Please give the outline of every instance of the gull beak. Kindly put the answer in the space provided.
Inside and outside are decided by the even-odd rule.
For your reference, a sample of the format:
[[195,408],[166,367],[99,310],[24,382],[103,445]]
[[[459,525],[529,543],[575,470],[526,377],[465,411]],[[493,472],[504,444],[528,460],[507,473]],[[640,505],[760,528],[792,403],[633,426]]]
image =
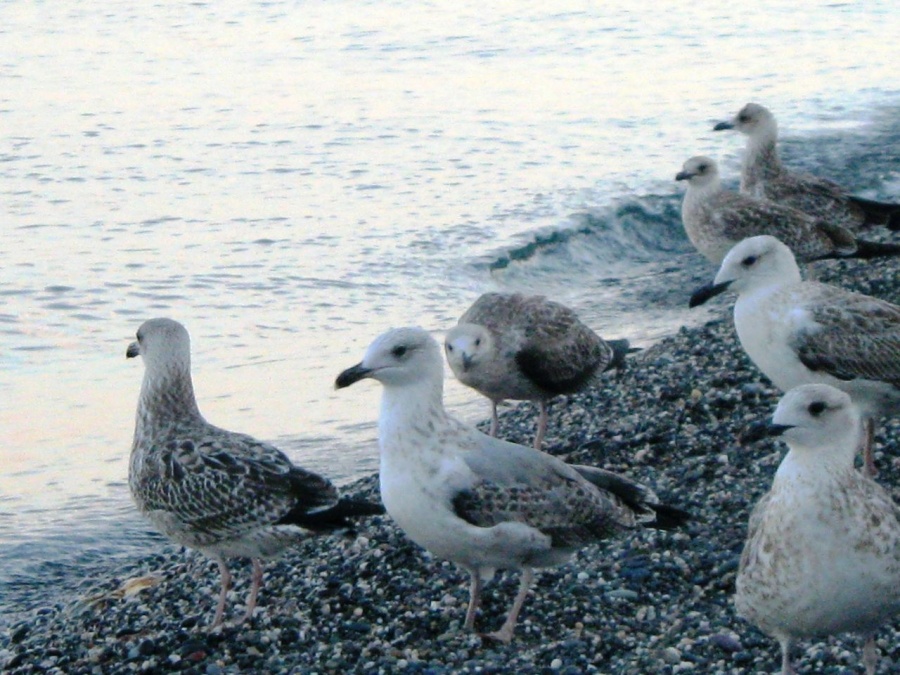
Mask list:
[[464,371],[468,371],[472,364],[473,360],[471,356],[467,354],[463,353],[462,358],[462,365]]
[[369,368],[365,368],[361,362],[341,372],[335,380],[335,389],[339,389],[347,387],[361,380],[370,376],[373,371]]
[[129,344],[126,351],[126,358],[132,358],[137,357],[140,353],[140,348],[139,343],[135,341]]
[[722,293],[728,289],[733,280],[717,283],[708,284],[696,290],[691,296],[689,302],[689,307],[692,308],[703,304],[713,297]]
[[681,171],[676,174],[675,181],[688,180],[696,174],[686,171]]
[[735,128],[735,124],[732,122],[719,122],[713,127],[713,131],[731,130]]
[[739,438],[741,444],[754,443],[766,438],[780,436],[793,427],[793,425],[786,425],[764,422],[757,422],[751,424],[742,431]]

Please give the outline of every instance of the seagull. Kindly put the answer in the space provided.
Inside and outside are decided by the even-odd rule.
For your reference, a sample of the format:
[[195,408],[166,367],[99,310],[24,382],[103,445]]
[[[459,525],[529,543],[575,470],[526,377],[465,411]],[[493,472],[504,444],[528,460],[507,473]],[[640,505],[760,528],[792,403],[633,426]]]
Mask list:
[[520,587],[502,628],[486,637],[509,643],[536,569],[565,563],[577,549],[622,531],[644,525],[670,529],[686,522],[687,514],[679,509],[662,505],[650,490],[619,475],[593,467],[571,465],[535,449],[490,437],[448,415],[443,406],[443,361],[439,344],[422,328],[395,328],[378,337],[368,348],[361,362],[338,375],[335,387],[342,388],[369,377],[384,385],[378,427],[380,454],[380,492],[388,513],[412,540],[439,558],[449,559],[470,573],[470,600],[463,627],[472,631],[484,581],[490,580],[497,568],[521,569]]
[[778,404],[768,433],[782,437],[790,449],[778,468],[770,491],[762,497],[750,517],[748,537],[738,567],[735,601],[737,613],[780,642],[783,675],[793,674],[789,654],[796,639],[821,637],[844,632],[861,633],[866,640],[862,658],[868,675],[874,675],[877,659],[873,633],[900,610],[900,511],[886,490],[854,468],[854,458],[862,431],[859,413],[847,394],[826,384],[807,384],[788,391]]
[[763,106],[755,103],[747,103],[732,120],[715,124],[714,131],[736,129],[748,137],[741,178],[741,191],[756,198],[766,198],[781,204],[789,205],[808,214],[853,231],[872,225],[886,225],[892,230],[900,230],[900,204],[886,203],[853,196],[836,183],[809,174],[790,172],[782,165],[777,148],[777,124],[771,112]]
[[485,293],[462,315],[457,325],[446,334],[445,351],[449,365],[459,381],[489,398],[492,404],[491,436],[496,436],[498,428],[497,404],[504,399],[536,401],[540,410],[534,447],[541,450],[548,419],[547,401],[558,395],[574,393],[589,387],[598,373],[623,366],[626,354],[632,351],[627,340],[605,341],[581,321],[572,309],[541,296],[500,293]]
[[339,497],[336,487],[321,476],[293,465],[281,450],[247,435],[228,431],[208,423],[200,413],[192,385],[189,335],[183,324],[163,317],[144,321],[126,352],[128,358],[143,356],[145,371],[137,408],[135,432],[130,458],[129,488],[139,510],[163,534],[180,545],[199,550],[218,563],[223,584],[211,630],[221,625],[231,577],[226,560],[234,556],[252,559],[252,581],[245,619],[252,617],[262,579],[262,558],[272,557],[308,535],[349,528],[349,517],[383,514],[383,505]]
[[686,234],[697,250],[714,264],[720,264],[729,250],[744,238],[760,234],[772,234],[789,246],[799,260],[806,262],[828,258],[869,258],[879,256],[900,255],[900,246],[859,240],[849,230],[812,217],[797,209],[762,198],[755,198],[722,188],[718,167],[713,159],[701,155],[688,159],[675,179],[687,181],[687,189],[682,206],[682,218]]
[[873,418],[900,414],[900,307],[879,299],[825,284],[802,280],[796,261],[789,248],[772,235],[761,235],[742,240],[725,257],[713,283],[696,291],[689,301],[692,308],[729,289],[739,294],[734,309],[735,328],[744,350],[760,370],[783,392],[802,384],[825,383],[847,392],[862,412],[867,432],[863,446],[866,471],[875,476],[872,448],[874,431]]

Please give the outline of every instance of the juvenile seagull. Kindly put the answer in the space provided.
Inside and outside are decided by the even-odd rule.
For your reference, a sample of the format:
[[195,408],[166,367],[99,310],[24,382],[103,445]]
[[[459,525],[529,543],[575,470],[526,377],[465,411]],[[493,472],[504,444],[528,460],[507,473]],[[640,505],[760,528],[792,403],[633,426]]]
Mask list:
[[688,185],[682,205],[682,218],[686,234],[697,250],[714,264],[720,264],[729,250],[742,239],[759,234],[771,234],[790,247],[798,259],[805,262],[819,259],[844,257],[865,258],[900,254],[900,246],[858,240],[850,230],[817,219],[797,209],[762,198],[755,198],[722,188],[717,163],[709,157],[697,156],[687,160],[675,178],[679,181],[686,180]]
[[780,642],[783,675],[794,673],[790,661],[791,644],[797,639],[822,637],[843,632],[861,633],[866,639],[863,656],[867,674],[874,675],[877,658],[873,632],[900,610],[900,512],[888,493],[878,484],[854,469],[854,459],[862,431],[859,414],[847,394],[824,384],[802,385],[783,395],[769,428],[772,435],[782,435],[790,449],[777,471],[770,491],[759,501],[750,518],[748,537],[739,563],[735,600],[737,613]]
[[380,451],[380,492],[388,513],[412,540],[436,556],[453,561],[471,574],[470,597],[464,628],[472,630],[484,580],[489,580],[497,568],[521,569],[520,588],[502,628],[489,636],[508,644],[537,567],[557,566],[568,560],[576,549],[630,528],[647,525],[663,528],[674,527],[688,519],[684,512],[661,504],[650,490],[623,477],[594,467],[574,466],[532,448],[493,438],[448,416],[442,404],[443,362],[439,344],[422,328],[398,328],[381,335],[369,347],[360,363],[342,372],[335,381],[338,389],[371,377],[384,385],[378,428]]
[[777,148],[777,124],[773,115],[767,108],[755,103],[747,103],[732,120],[715,124],[714,131],[736,129],[748,137],[741,177],[741,191],[757,198],[764,198],[793,207],[808,214],[853,231],[872,225],[886,225],[893,230],[900,230],[900,204],[885,203],[856,197],[834,182],[804,173],[790,172],[782,165]]
[[735,327],[744,350],[761,371],[783,392],[806,383],[825,383],[847,392],[864,415],[867,432],[864,447],[865,468],[870,475],[875,474],[872,446],[874,430],[872,418],[900,414],[900,307],[879,299],[817,282],[802,281],[795,259],[789,248],[773,236],[763,235],[746,239],[735,246],[724,259],[713,283],[696,291],[690,301],[691,308],[728,289],[739,294],[734,310]]
[[161,318],[145,321],[136,333],[137,341],[128,345],[126,357],[143,356],[145,372],[137,408],[135,434],[130,458],[129,487],[139,510],[165,535],[178,544],[199,550],[218,563],[223,583],[211,629],[221,624],[231,576],[225,560],[232,557],[252,558],[253,572],[246,618],[252,617],[262,579],[261,558],[269,558],[308,535],[349,527],[347,518],[384,513],[382,505],[339,498],[337,490],[327,479],[293,465],[279,449],[244,434],[231,432],[209,424],[201,415],[194,395],[190,365],[190,340],[185,327],[174,320]]
[[628,340],[605,341],[579,320],[575,312],[563,305],[539,296],[487,292],[477,299],[445,337],[445,350],[449,365],[460,382],[476,390],[492,401],[491,435],[496,437],[498,425],[497,405],[504,399],[536,401],[540,411],[534,446],[540,450],[546,429],[548,400],[558,395],[573,393],[588,388],[598,373],[623,366],[626,353],[630,352]]

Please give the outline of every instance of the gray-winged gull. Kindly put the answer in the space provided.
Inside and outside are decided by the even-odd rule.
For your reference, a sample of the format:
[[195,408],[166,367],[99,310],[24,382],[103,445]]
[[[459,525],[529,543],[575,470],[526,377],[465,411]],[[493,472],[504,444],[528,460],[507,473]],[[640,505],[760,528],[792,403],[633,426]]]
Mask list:
[[859,240],[849,230],[816,218],[789,206],[725,189],[721,184],[718,167],[713,159],[703,156],[695,156],[686,161],[675,179],[687,181],[687,188],[682,205],[682,219],[686,234],[697,250],[714,264],[719,264],[731,248],[744,238],[762,234],[771,234],[790,247],[797,259],[805,262],[826,258],[865,258],[900,255],[900,246]]
[[893,230],[900,229],[900,204],[886,203],[853,196],[838,184],[809,174],[789,171],[781,162],[777,146],[777,124],[771,112],[763,106],[755,103],[747,103],[732,120],[715,124],[714,131],[736,129],[748,137],[742,168],[741,191],[758,198],[766,198],[781,204],[789,205],[808,214],[853,231],[869,225],[886,225]]
[[598,373],[622,366],[630,347],[627,340],[605,341],[581,321],[572,309],[541,296],[531,296],[515,293],[485,293],[461,316],[457,325],[446,334],[445,351],[450,367],[460,382],[478,391],[492,401],[491,435],[496,436],[498,424],[497,405],[504,399],[536,401],[540,411],[534,446],[540,450],[547,425],[547,401],[556,396],[575,392],[588,388]]
[[822,637],[845,632],[860,633],[866,640],[862,657],[868,674],[874,675],[877,657],[873,634],[881,625],[900,611],[900,512],[887,491],[853,467],[862,429],[859,413],[847,394],[827,385],[815,384],[794,388],[781,399],[769,428],[771,435],[780,435],[790,448],[777,471],[770,491],[759,501],[750,518],[748,536],[740,561],[736,582],[735,604],[738,614],[777,640],[781,645],[783,675],[793,674],[790,659],[791,646],[797,639]]
[[192,385],[189,336],[184,326],[173,320],[161,318],[145,321],[137,332],[137,341],[128,345],[127,357],[143,356],[145,371],[139,399],[129,472],[129,487],[139,510],[165,535],[179,544],[198,550],[217,562],[222,575],[222,587],[212,628],[221,624],[231,576],[225,560],[232,557],[251,557],[253,568],[252,581],[246,617],[252,616],[262,578],[261,559],[271,557],[305,536],[349,527],[349,517],[379,514],[385,511],[380,504],[340,498],[337,489],[325,478],[293,465],[279,449],[246,435],[232,432],[210,425],[200,413]]
[[799,269],[790,249],[773,236],[763,235],[746,239],[735,246],[724,259],[713,283],[695,292],[689,304],[693,307],[726,290],[739,294],[734,309],[735,328],[744,350],[761,371],[783,392],[806,383],[825,383],[847,392],[860,408],[866,420],[867,436],[864,446],[865,467],[872,476],[875,472],[872,450],[873,417],[900,414],[900,307],[879,299],[825,284],[801,280]]
[[560,565],[581,547],[636,526],[674,527],[687,519],[685,512],[659,504],[653,492],[625,478],[596,468],[571,465],[535,449],[493,438],[448,416],[442,404],[443,361],[439,344],[422,328],[398,328],[381,335],[367,348],[363,361],[339,374],[335,387],[342,388],[369,377],[384,385],[378,428],[380,452],[380,490],[387,512],[412,540],[436,556],[453,561],[471,574],[470,599],[465,621],[467,631],[473,628],[483,582],[489,579],[497,568],[521,569],[520,588],[502,628],[490,637],[509,643],[536,568]]

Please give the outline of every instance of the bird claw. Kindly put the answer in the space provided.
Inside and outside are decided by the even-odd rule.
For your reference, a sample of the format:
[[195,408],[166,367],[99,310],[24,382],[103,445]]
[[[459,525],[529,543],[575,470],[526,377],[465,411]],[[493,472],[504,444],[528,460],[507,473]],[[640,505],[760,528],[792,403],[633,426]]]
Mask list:
[[482,639],[485,642],[494,643],[498,642],[507,645],[512,641],[512,634],[501,630],[488,633],[477,633],[478,637]]

